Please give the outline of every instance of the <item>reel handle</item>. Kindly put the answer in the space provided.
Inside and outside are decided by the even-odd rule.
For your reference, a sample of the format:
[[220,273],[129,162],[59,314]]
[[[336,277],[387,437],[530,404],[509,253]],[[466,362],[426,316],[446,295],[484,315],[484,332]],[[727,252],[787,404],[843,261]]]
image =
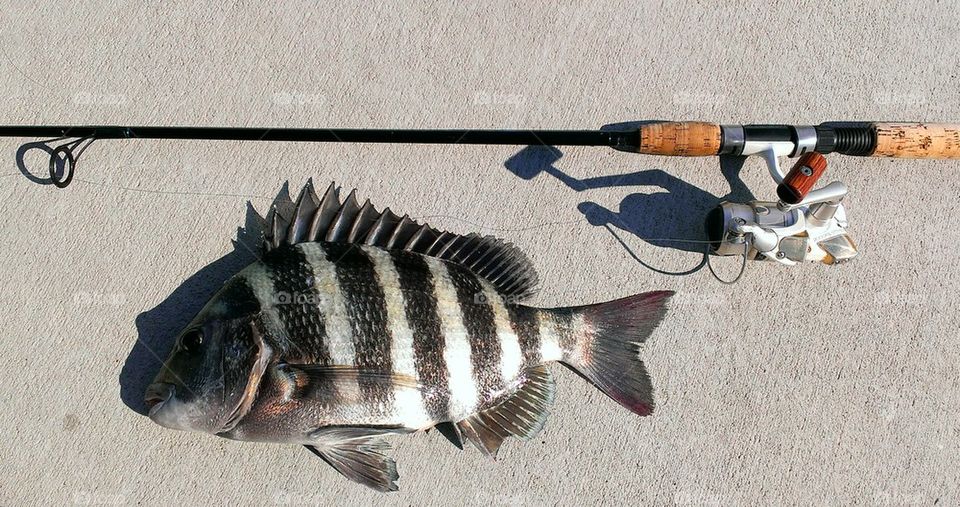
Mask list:
[[827,162],[824,156],[816,152],[809,152],[800,157],[777,188],[777,194],[781,201],[790,205],[798,204],[807,196],[827,168]]

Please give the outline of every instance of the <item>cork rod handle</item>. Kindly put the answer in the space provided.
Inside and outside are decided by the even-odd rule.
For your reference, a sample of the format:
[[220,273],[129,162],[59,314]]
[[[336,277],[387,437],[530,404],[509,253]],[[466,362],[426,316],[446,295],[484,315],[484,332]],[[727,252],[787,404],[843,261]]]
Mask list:
[[640,129],[640,144],[638,152],[644,154],[675,156],[710,156],[719,154],[721,143],[721,127],[717,124],[701,122],[660,122],[643,125]]
[[871,156],[882,157],[925,159],[953,159],[960,158],[960,124],[897,123],[875,123],[874,127],[876,132],[876,146]]

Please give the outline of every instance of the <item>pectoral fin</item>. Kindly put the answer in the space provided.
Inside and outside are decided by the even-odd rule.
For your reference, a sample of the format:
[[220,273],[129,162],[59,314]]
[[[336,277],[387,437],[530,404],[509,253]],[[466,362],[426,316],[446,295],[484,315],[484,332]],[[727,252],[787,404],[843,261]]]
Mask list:
[[425,396],[429,396],[430,390],[421,385],[411,377],[377,370],[361,369],[351,366],[333,366],[306,364],[296,364],[280,363],[275,368],[276,377],[282,382],[282,390],[286,400],[309,397],[318,395],[318,390],[331,389],[340,394],[342,404],[344,399],[360,400],[359,384],[382,386],[384,389],[405,390],[423,392]]
[[533,438],[542,428],[549,413],[548,410],[554,399],[554,382],[548,371],[543,365],[525,370],[520,379],[518,389],[497,405],[458,421],[457,426],[463,436],[483,452],[494,458],[503,441],[510,436],[516,436],[526,440]]
[[397,491],[398,487],[395,481],[399,478],[394,460],[384,454],[390,448],[389,444],[378,436],[385,433],[404,432],[398,428],[332,427],[319,429],[310,435],[317,443],[304,446],[325,461],[347,478],[381,492]]

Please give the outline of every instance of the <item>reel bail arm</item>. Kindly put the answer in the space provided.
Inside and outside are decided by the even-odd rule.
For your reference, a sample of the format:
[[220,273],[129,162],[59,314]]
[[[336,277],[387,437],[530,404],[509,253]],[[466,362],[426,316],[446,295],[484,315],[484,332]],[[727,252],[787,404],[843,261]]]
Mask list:
[[850,259],[858,253],[846,230],[847,222],[845,210],[841,202],[848,192],[846,186],[837,180],[818,190],[811,190],[828,166],[826,160],[819,152],[811,151],[802,155],[786,175],[779,168],[776,144],[762,152],[772,178],[778,183],[777,192],[779,200],[774,202],[756,200],[745,204],[723,202],[707,216],[707,228],[715,255],[736,255],[742,252],[751,259],[764,258],[786,265],[807,261],[815,261],[832,264]]

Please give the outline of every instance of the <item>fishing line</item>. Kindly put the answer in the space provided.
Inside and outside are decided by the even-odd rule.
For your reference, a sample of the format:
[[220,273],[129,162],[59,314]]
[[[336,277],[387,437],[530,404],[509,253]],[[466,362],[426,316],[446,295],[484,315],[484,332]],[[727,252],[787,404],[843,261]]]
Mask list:
[[[648,264],[639,258],[633,251],[615,232],[608,224],[604,224],[604,228],[608,230],[633,259],[646,268],[658,273],[671,276],[683,276],[688,275],[700,270],[706,261],[705,259],[701,259],[700,263],[696,266],[686,271],[678,272],[668,272],[655,267]],[[680,240],[683,241],[698,242],[695,240]]]
[[710,247],[708,244],[705,253],[705,257],[707,266],[710,272],[718,282],[728,285],[733,285],[737,283],[744,273],[749,250],[749,243],[745,241],[743,244],[744,248],[742,256],[742,262],[738,274],[731,280],[725,280],[719,277],[719,276],[715,271],[710,260]]
[[272,197],[259,195],[238,194],[203,192],[180,191],[156,189],[144,189],[88,180],[77,177],[75,181],[111,189],[140,193],[164,195],[211,197],[234,197],[248,199],[269,200],[273,199]]
[[526,227],[518,228],[502,228],[492,227],[477,223],[457,217],[441,214],[435,214],[433,215],[423,215],[410,217],[419,220],[429,220],[433,218],[440,218],[452,220],[458,222],[480,229],[499,232],[521,232],[555,226],[581,224],[583,220],[575,220],[552,222],[545,222]]
[[12,67],[23,77],[34,84],[47,91],[58,93],[53,90],[49,88],[41,83],[33,79],[18,66],[14,62],[9,56],[6,52],[4,48],[7,44],[0,44],[0,53],[11,67]]

